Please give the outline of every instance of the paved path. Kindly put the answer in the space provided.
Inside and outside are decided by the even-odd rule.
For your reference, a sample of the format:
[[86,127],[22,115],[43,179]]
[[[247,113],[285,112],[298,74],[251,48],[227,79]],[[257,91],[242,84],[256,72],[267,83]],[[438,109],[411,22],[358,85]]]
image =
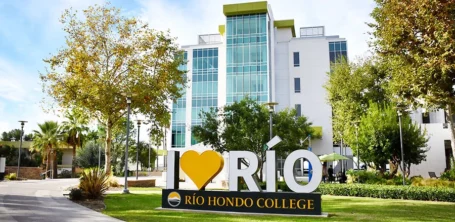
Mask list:
[[38,180],[18,181],[0,182],[0,221],[5,222],[20,222],[24,221],[43,222],[59,222],[84,221],[88,222],[95,221],[118,222],[119,220],[112,218],[74,203],[63,196],[63,192],[64,188],[78,184],[78,179],[56,179],[54,180]]

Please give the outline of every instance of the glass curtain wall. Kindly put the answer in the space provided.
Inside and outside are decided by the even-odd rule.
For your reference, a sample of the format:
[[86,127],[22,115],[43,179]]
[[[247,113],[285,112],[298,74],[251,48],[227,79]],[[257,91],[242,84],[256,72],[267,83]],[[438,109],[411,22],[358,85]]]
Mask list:
[[226,101],[228,105],[241,100],[247,95],[254,100],[262,103],[268,101],[268,82],[267,77],[268,69],[267,40],[268,36],[267,27],[267,15],[265,14],[259,14],[232,16],[227,16],[227,30],[226,34],[227,48],[227,56],[226,61],[227,71],[226,92],[227,99]]
[[339,41],[337,42],[329,42],[329,46],[330,60],[331,63],[335,63],[339,61],[342,57],[342,56],[346,58],[347,60],[347,46],[346,41]]
[[[186,88],[182,88],[183,94],[181,98],[177,99],[177,100],[172,106],[172,123],[171,121],[172,128],[172,132],[171,147],[176,148],[181,148],[185,147],[185,135],[186,129],[185,131],[186,111]],[[187,70],[187,66],[186,63],[179,67],[180,70]],[[184,60],[187,61],[187,52],[185,51],[183,57],[184,55]]]
[[[202,123],[202,120],[199,115],[201,111],[209,111],[212,107],[214,108],[218,106],[218,99],[217,101],[218,93],[218,48],[205,48],[203,49],[193,49],[192,81],[192,101],[191,120],[192,126],[198,125]],[[191,146],[198,142],[191,136]]]

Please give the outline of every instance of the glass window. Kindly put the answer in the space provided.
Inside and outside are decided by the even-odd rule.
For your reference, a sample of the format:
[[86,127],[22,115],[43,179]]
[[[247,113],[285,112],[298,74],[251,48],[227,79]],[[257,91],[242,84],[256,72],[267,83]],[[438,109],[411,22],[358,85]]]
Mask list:
[[299,67],[300,65],[299,52],[294,52],[293,55],[294,67]]
[[429,113],[422,113],[422,122],[423,124],[427,124],[431,123],[430,118],[430,117]]
[[297,117],[300,117],[301,115],[301,104],[295,104],[296,114]]
[[295,93],[299,93],[301,92],[300,83],[300,78],[294,78],[294,89]]

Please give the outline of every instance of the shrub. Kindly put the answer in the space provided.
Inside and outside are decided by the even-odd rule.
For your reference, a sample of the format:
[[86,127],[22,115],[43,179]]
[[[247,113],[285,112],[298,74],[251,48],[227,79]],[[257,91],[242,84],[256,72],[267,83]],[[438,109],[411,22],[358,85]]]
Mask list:
[[110,176],[108,181],[109,187],[120,187],[120,183],[119,185],[118,181],[114,176]]
[[440,201],[455,202],[455,190],[451,188],[431,187],[405,186],[381,185],[353,184],[321,184],[317,191],[325,195],[349,196],[364,197],[380,198],[387,199],[400,199],[417,200]]
[[102,196],[109,187],[109,177],[104,171],[99,169],[100,168],[91,168],[83,171],[82,175],[81,175],[79,187],[83,190],[85,196],[90,199],[98,199],[102,197]]
[[455,169],[450,169],[452,170],[449,170],[441,174],[440,178],[443,180],[451,181],[455,181]]
[[71,172],[67,170],[63,170],[59,175],[59,178],[71,178],[72,175]]
[[5,176],[5,178],[9,180],[17,180],[18,178],[17,179],[17,174],[15,173],[11,173]]
[[[394,176],[392,179],[385,179],[389,177],[388,174],[382,175],[377,172],[373,171],[367,171],[363,170],[359,171],[355,171],[351,169],[346,172],[348,176],[348,183],[357,183],[368,184],[389,185],[402,185],[402,177],[399,175]],[[409,185],[411,184],[411,180],[406,178],[405,183]]]
[[77,188],[72,188],[69,194],[69,198],[72,200],[82,200],[83,198],[83,191],[81,189]]
[[412,180],[412,186],[418,186],[423,187],[421,186],[436,187],[444,187],[455,188],[455,182],[446,180],[438,179],[430,179],[416,178]]

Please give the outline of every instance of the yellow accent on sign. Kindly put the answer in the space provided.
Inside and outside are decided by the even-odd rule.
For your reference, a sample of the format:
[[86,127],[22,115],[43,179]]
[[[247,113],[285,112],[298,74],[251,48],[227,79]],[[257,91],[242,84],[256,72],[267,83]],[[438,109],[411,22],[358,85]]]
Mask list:
[[199,190],[205,187],[222,169],[224,165],[224,158],[217,152],[210,150],[205,151],[201,154],[193,150],[189,150],[184,153],[180,159],[181,163],[181,168],[185,173],[195,184]]

